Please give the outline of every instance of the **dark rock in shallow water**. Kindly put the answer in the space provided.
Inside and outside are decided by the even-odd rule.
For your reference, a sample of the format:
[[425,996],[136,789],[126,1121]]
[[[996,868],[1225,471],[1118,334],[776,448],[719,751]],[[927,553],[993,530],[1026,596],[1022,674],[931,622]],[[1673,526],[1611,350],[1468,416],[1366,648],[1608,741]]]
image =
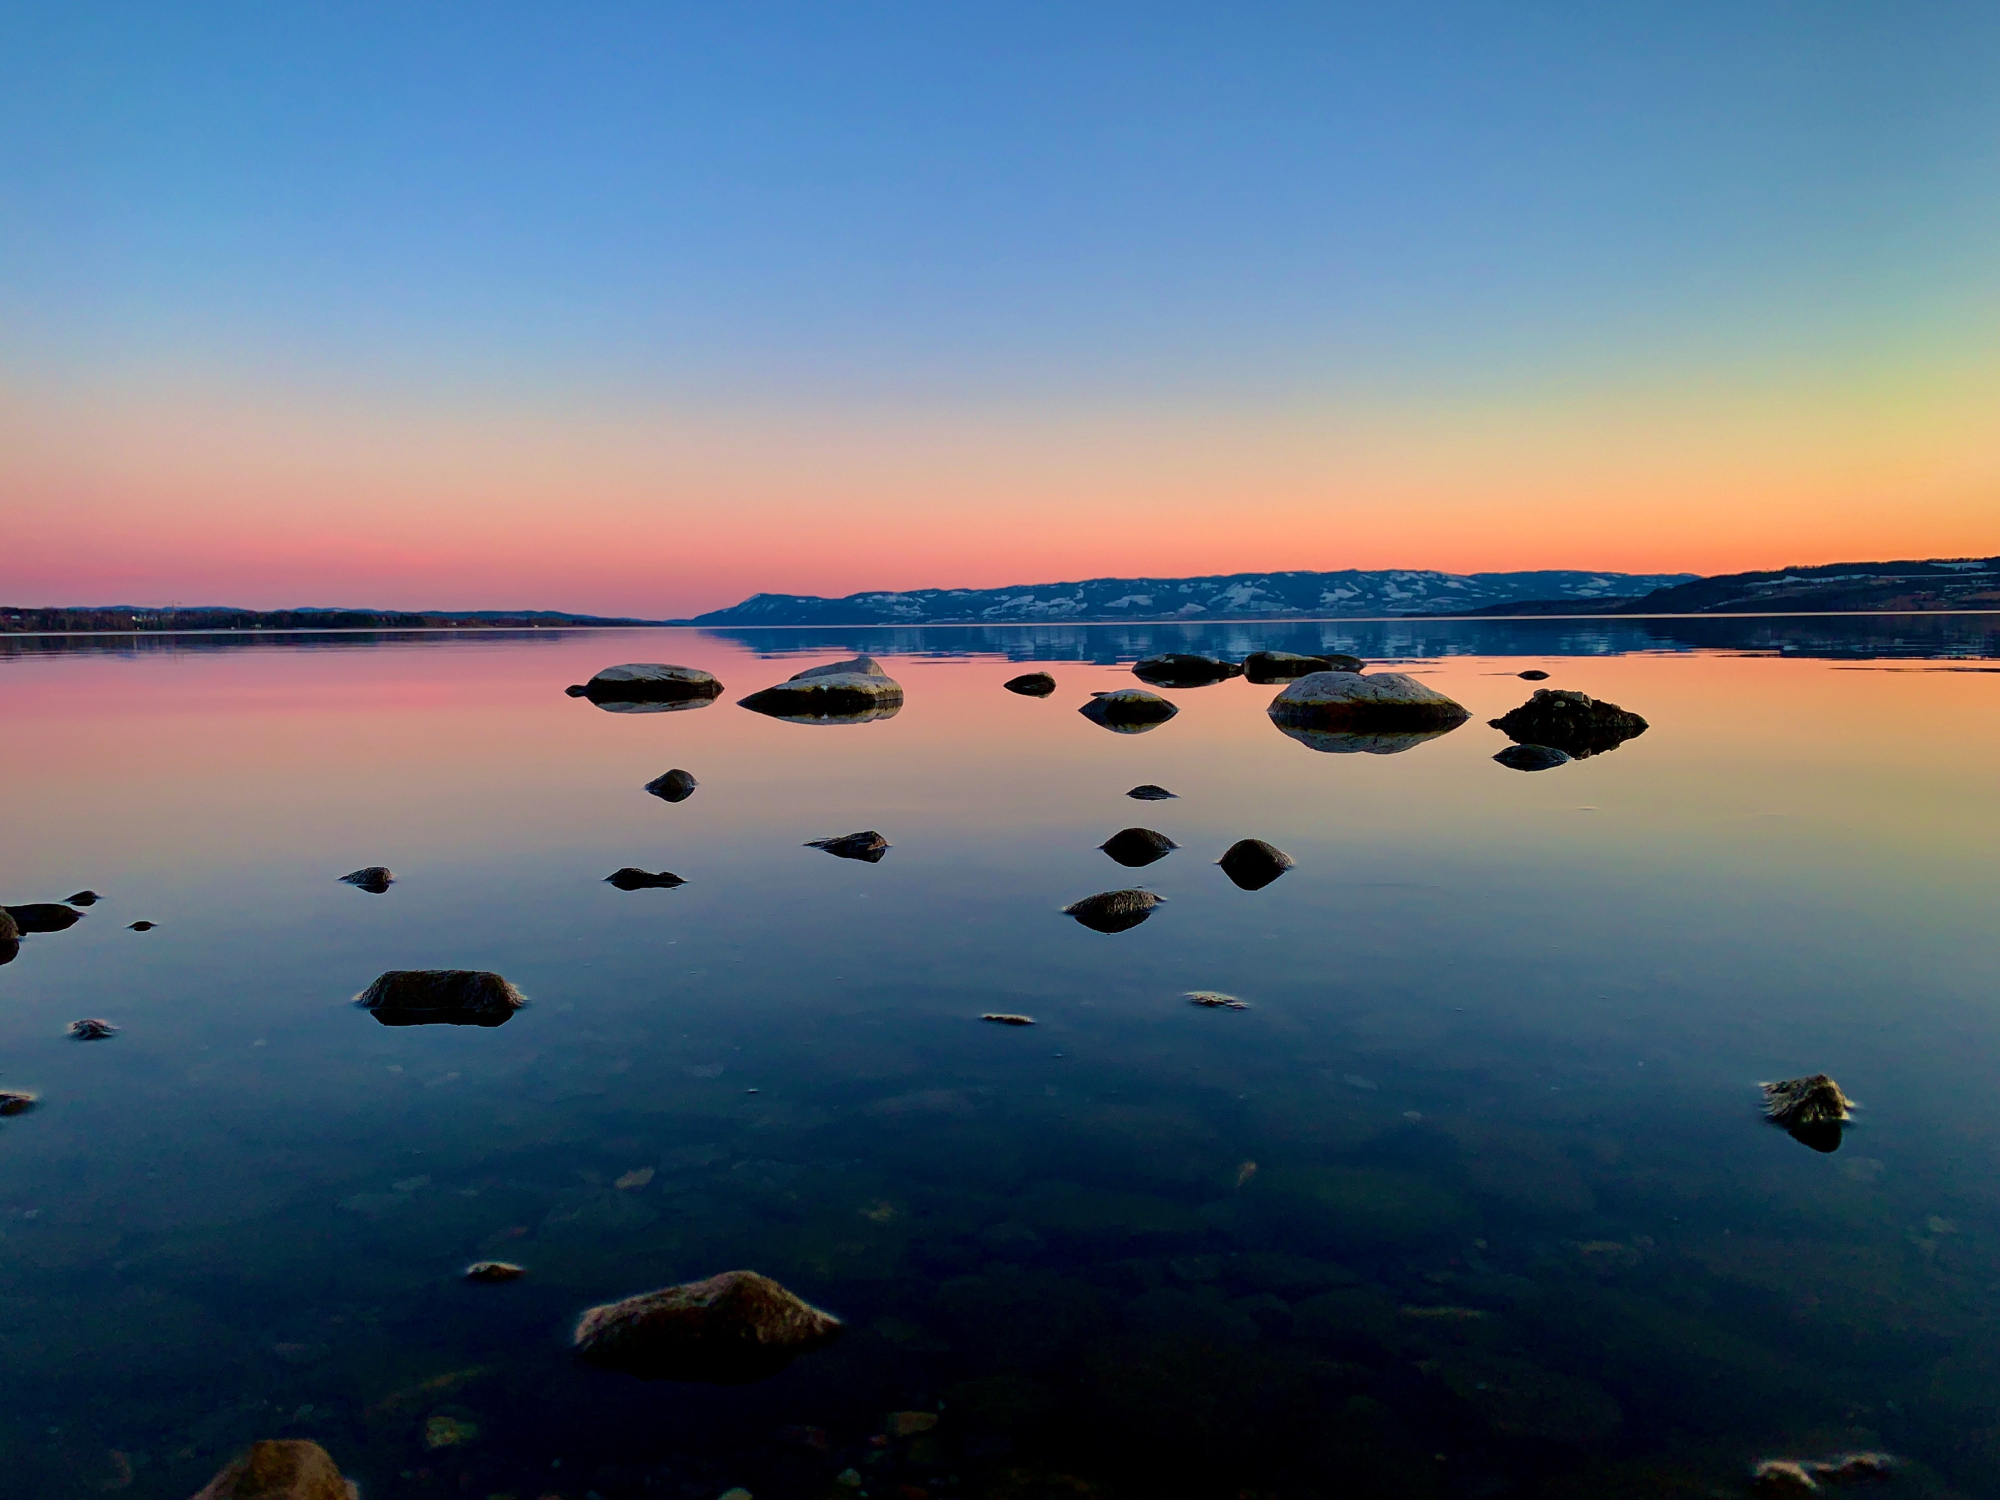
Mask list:
[[1838,1454],[1826,1459],[1770,1459],[1759,1462],[1751,1472],[1751,1492],[1760,1497],[1807,1496],[1826,1493],[1822,1480],[1841,1488],[1855,1483],[1885,1480],[1902,1462],[1886,1452],[1862,1451]]
[[1244,668],[1240,665],[1216,658],[1184,653],[1165,653],[1136,661],[1132,670],[1142,681],[1161,686],[1188,688],[1214,684],[1243,674]]
[[1821,1153],[1831,1153],[1839,1148],[1845,1124],[1851,1119],[1852,1102],[1828,1075],[1820,1074],[1762,1084],[1765,1116],[1774,1124],[1784,1128],[1794,1139]]
[[19,937],[20,929],[9,908],[0,907],[0,941],[13,941]]
[[1547,680],[1551,674],[1543,670],[1537,669],[1522,670],[1517,675],[1521,680],[1538,681]]
[[526,1274],[525,1269],[519,1265],[509,1262],[488,1260],[476,1262],[466,1267],[462,1278],[470,1283],[495,1284],[518,1280]]
[[1109,692],[1093,693],[1091,700],[1080,708],[1079,712],[1101,726],[1122,733],[1144,732],[1175,716],[1179,711],[1177,706],[1155,694],[1138,689],[1122,689]]
[[1309,656],[1286,652],[1256,652],[1246,655],[1242,664],[1244,677],[1252,684],[1265,685],[1291,681],[1314,672],[1334,670],[1334,660],[1325,656]]
[[1295,860],[1263,840],[1244,839],[1231,846],[1218,862],[1229,879],[1240,888],[1253,891],[1268,886],[1294,865]]
[[571,684],[565,688],[565,695],[572,698],[585,697],[589,695],[589,688],[583,684]]
[[1225,1008],[1235,1010],[1244,1010],[1248,1008],[1248,1004],[1237,997],[1220,992],[1206,991],[1187,992],[1185,997],[1190,1003],[1202,1008]]
[[846,835],[807,842],[803,847],[818,848],[841,858],[874,863],[879,863],[891,846],[881,834],[872,829]]
[[74,1020],[67,1028],[67,1035],[78,1040],[96,1040],[109,1038],[117,1033],[118,1027],[104,1020],[93,1018]]
[[1529,701],[1490,723],[1518,743],[1551,746],[1579,760],[1608,751],[1645,732],[1649,725],[1641,716],[1575,691],[1538,689]]
[[65,905],[54,903],[31,903],[3,908],[11,918],[19,934],[51,933],[66,930],[82,919],[82,914]]
[[592,677],[580,696],[588,697],[596,706],[615,712],[654,712],[703,706],[720,695],[724,686],[711,674],[701,669],[669,664],[632,663],[606,668]]
[[360,869],[340,877],[341,881],[373,894],[384,894],[397,877],[385,867],[376,866]]
[[682,877],[667,871],[652,873],[633,867],[623,867],[605,879],[623,892],[644,889],[671,889],[686,883]]
[[192,1500],[350,1500],[356,1493],[339,1472],[330,1455],[316,1443],[303,1440],[261,1440],[217,1475]]
[[735,1271],[588,1309],[577,1326],[574,1338],[577,1355],[588,1363],[647,1379],[744,1385],[779,1373],[801,1355],[828,1345],[845,1330],[840,1319],[803,1301],[775,1281],[750,1271]]
[[1121,830],[1099,848],[1123,867],[1141,867],[1157,861],[1179,846],[1164,835],[1153,830],[1134,827]]
[[146,920],[140,920],[129,924],[128,930],[139,932],[146,932],[154,929],[159,924]]
[[104,899],[97,893],[90,890],[84,890],[65,898],[65,903],[74,907],[89,907]]
[[785,682],[738,700],[741,707],[796,723],[856,723],[894,716],[904,702],[904,690],[874,658],[865,656],[806,669]]
[[1011,1013],[986,1013],[981,1016],[982,1021],[1016,1027],[1031,1026],[1036,1024],[1033,1018],[1021,1014]]
[[1500,764],[1514,770],[1528,772],[1550,769],[1571,763],[1574,758],[1557,748],[1536,744],[1516,744],[1496,754],[1493,759]]
[[1274,725],[1285,736],[1318,753],[1387,755],[1403,753],[1450,733],[1454,726],[1404,731],[1317,729],[1274,719]]
[[1057,685],[1054,678],[1046,672],[1035,672],[1014,677],[1003,684],[1005,690],[1024,696],[1045,697],[1053,693]]
[[1145,890],[1130,889],[1100,893],[1065,906],[1062,911],[1090,929],[1107,934],[1125,931],[1146,921],[1164,898]]
[[1132,799],[1154,801],[1175,799],[1177,795],[1160,786],[1152,784],[1142,784],[1131,789],[1126,795]]
[[508,1020],[526,1001],[522,993],[500,975],[487,971],[432,970],[385,972],[354,1000],[357,1005],[372,1012],[383,1025],[413,1025],[436,1024],[499,1026]]
[[9,1117],[24,1113],[35,1107],[39,1097],[30,1092],[6,1090],[0,1090],[0,1117]]
[[1430,729],[1450,729],[1464,722],[1470,715],[1460,704],[1408,674],[1331,671],[1310,674],[1292,683],[1272,700],[1267,711],[1272,719],[1282,725],[1324,730],[1405,732]]
[[690,797],[699,783],[687,770],[676,768],[669,771],[644,785],[643,790],[667,802],[678,803]]

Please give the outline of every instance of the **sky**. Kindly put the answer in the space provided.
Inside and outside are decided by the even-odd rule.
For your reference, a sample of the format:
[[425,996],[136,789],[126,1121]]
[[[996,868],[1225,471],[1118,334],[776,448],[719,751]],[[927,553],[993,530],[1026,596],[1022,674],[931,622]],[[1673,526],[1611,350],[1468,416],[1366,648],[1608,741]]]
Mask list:
[[768,591],[813,593],[1299,568],[1730,570],[1849,559],[2000,553],[2000,8],[1984,3],[1268,4],[962,4],[184,4],[0,7],[0,602],[570,609],[664,618]]

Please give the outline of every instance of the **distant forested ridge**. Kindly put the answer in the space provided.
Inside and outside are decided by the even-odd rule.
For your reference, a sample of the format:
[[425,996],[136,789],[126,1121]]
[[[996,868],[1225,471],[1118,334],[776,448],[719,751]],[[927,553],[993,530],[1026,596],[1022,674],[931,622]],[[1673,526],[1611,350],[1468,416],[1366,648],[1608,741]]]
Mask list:
[[1659,588],[1641,597],[1604,605],[1560,597],[1439,612],[1478,615],[1662,614],[1867,612],[1910,613],[1945,610],[2000,610],[2000,557],[1824,564],[1710,576]]
[[0,605],[0,633],[402,629],[471,628],[544,628],[569,625],[612,626],[656,624],[661,622],[541,611],[408,612],[305,608],[263,612],[233,607],[180,607],[152,608],[136,606],[40,607]]

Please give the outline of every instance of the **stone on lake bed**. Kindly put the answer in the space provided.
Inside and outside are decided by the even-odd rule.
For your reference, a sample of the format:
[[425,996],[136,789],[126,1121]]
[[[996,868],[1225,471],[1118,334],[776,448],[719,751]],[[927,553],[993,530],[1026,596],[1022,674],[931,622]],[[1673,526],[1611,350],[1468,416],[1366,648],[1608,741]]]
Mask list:
[[1231,846],[1218,862],[1229,879],[1240,888],[1253,891],[1261,889],[1275,881],[1296,863],[1291,857],[1265,841],[1254,839],[1244,839]]
[[1235,1010],[1244,1010],[1248,1008],[1247,1003],[1235,996],[1220,992],[1206,991],[1187,992],[1185,997],[1191,1004],[1206,1008],[1225,1008]]
[[1143,889],[1128,889],[1095,894],[1065,906],[1063,912],[1094,931],[1110,934],[1126,931],[1146,921],[1164,898]]
[[66,905],[55,903],[31,903],[0,908],[8,914],[18,934],[51,933],[66,930],[81,920],[83,914]]
[[1179,846],[1163,834],[1151,829],[1129,827],[1115,834],[1098,848],[1116,862],[1126,867],[1141,867],[1157,861]]
[[683,769],[670,770],[646,784],[643,790],[667,802],[676,803],[686,800],[699,785],[692,774]]
[[1141,680],[1159,686],[1187,688],[1214,684],[1244,674],[1243,666],[1221,659],[1188,653],[1165,653],[1135,661],[1132,671]]
[[775,1281],[751,1271],[738,1270],[594,1307],[584,1313],[573,1336],[576,1352],[585,1362],[645,1379],[744,1385],[779,1373],[801,1355],[828,1345],[844,1331],[842,1320],[807,1303]]
[[633,867],[623,867],[604,879],[622,891],[631,891],[643,889],[671,889],[687,883],[682,877],[667,871],[652,873]]
[[15,1116],[26,1112],[34,1107],[38,1101],[38,1096],[30,1092],[14,1090],[0,1090],[0,1117]]
[[493,1260],[483,1260],[468,1265],[462,1274],[464,1280],[474,1283],[491,1284],[510,1282],[525,1276],[525,1268],[515,1263]]
[[355,999],[356,1005],[372,1012],[379,1023],[394,1026],[436,1024],[499,1026],[527,1002],[520,991],[498,974],[488,971],[444,970],[386,971]]
[[1577,760],[1604,753],[1645,732],[1649,726],[1641,716],[1577,691],[1537,689],[1530,700],[1489,723],[1520,744],[1535,744],[1557,748]]
[[1419,729],[1448,729],[1463,723],[1470,714],[1458,703],[1407,673],[1314,672],[1293,682],[1272,700],[1267,711],[1274,721],[1303,728],[1408,730]]
[[1532,772],[1555,768],[1572,762],[1573,757],[1558,748],[1535,744],[1516,744],[1492,756],[1496,762],[1511,769],[1524,772]]
[[71,1022],[66,1029],[69,1036],[79,1040],[95,1040],[108,1038],[116,1034],[119,1028],[110,1022],[95,1018],[86,1018]]
[[608,667],[594,675],[577,696],[588,697],[595,705],[617,711],[649,711],[646,705],[692,707],[711,701],[722,693],[724,687],[712,674],[702,669],[673,664],[631,663]]
[[864,830],[846,835],[806,842],[803,847],[817,848],[843,859],[858,860],[870,863],[879,863],[891,846],[878,831]]
[[1054,692],[1057,685],[1055,679],[1047,672],[1033,672],[1011,678],[1002,685],[1005,690],[1022,696],[1046,697]]
[[397,878],[387,867],[373,866],[355,870],[341,877],[341,881],[373,894],[385,893]]
[[1011,1026],[1031,1026],[1036,1024],[1033,1018],[1025,1015],[1010,1013],[986,1013],[981,1016],[981,1021]]
[[330,1455],[315,1442],[294,1439],[259,1441],[214,1477],[192,1500],[353,1500],[358,1492],[343,1478]]
[[794,722],[829,723],[859,722],[892,716],[904,703],[904,690],[874,658],[865,655],[804,670],[785,682],[739,699],[739,707]]
[[1153,784],[1142,784],[1131,789],[1125,794],[1131,799],[1152,801],[1177,799],[1177,795],[1163,787]]
[[1175,716],[1179,711],[1176,705],[1157,695],[1140,689],[1121,689],[1112,691],[1093,693],[1090,701],[1080,708],[1079,712],[1101,726],[1122,733],[1142,733]]
[[66,904],[77,907],[89,907],[103,899],[100,894],[87,889],[64,898]]

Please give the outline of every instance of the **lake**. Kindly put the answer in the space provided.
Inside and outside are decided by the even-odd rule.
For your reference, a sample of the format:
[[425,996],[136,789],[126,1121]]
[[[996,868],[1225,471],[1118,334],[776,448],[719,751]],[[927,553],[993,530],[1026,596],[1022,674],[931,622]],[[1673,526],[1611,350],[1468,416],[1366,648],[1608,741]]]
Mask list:
[[[0,975],[0,1087],[40,1096],[0,1125],[0,1495],[185,1499],[252,1439],[305,1436],[325,1445],[366,1497],[974,1498],[1744,1495],[1755,1462],[1881,1450],[1900,1460],[1883,1493],[2000,1496],[2000,616],[1440,622],[0,640],[5,903],[103,894],[68,930],[30,933]],[[1347,650],[1450,694],[1471,721],[1394,753],[1322,751],[1273,727],[1270,685],[1162,689],[1181,712],[1145,734],[1109,733],[1076,710],[1151,651]],[[585,1307],[732,1269],[756,1269],[846,1321],[840,1340],[753,1385],[654,1383],[579,1363],[569,1333]],[[1612,750],[1534,775],[1505,768],[1495,719],[1541,687],[1578,690],[1642,714],[1651,727]],[[735,699],[856,650],[876,653],[907,691],[901,712],[871,723],[807,726],[743,711]],[[496,970],[530,1000],[502,1026],[384,1025],[352,1000],[385,970]],[[661,661],[710,669],[728,691],[696,711],[621,714],[563,692],[608,664]],[[1814,1149],[1761,1119],[1759,1082],[1829,1072],[1860,1106],[1835,1151]],[[1131,886],[1167,899],[1142,925],[1103,934],[1061,914],[1078,898]],[[1268,840],[1296,864],[1261,890],[1235,886],[1214,863],[1242,838]],[[1132,825],[1180,846],[1139,870],[1097,847]],[[806,843],[865,829],[889,841],[880,862],[836,858]],[[627,865],[684,877],[680,888],[620,890],[604,877]],[[671,767],[700,784],[672,805],[641,789]],[[476,1259],[524,1265],[511,1284],[467,1284]],[[1000,686],[1039,667],[1059,684],[1042,700]],[[375,864],[397,876],[379,895],[338,878]],[[121,1028],[101,1042],[65,1035],[86,1016]]]

